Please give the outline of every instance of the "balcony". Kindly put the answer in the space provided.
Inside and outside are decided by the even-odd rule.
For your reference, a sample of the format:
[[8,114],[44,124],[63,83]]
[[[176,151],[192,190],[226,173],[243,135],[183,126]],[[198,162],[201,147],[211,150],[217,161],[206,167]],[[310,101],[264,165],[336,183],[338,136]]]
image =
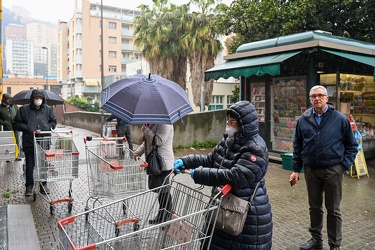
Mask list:
[[82,94],[87,93],[96,93],[100,94],[102,89],[101,86],[91,87],[86,86],[82,86],[81,89]]
[[122,29],[122,33],[121,31],[122,36],[132,37],[133,35],[133,31],[131,31],[127,29]]
[[127,58],[122,58],[121,63],[124,64],[128,64],[133,63],[141,60],[137,59],[133,59]]
[[133,51],[136,49],[132,46],[134,45],[128,44],[122,44],[122,50]]

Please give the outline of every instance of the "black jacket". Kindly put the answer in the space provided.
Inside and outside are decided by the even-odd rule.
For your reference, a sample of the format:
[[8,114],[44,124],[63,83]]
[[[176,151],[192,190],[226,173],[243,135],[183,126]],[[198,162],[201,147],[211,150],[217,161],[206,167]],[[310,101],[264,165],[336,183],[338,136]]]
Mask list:
[[13,129],[12,124],[13,120],[16,115],[18,111],[18,106],[16,105],[10,104],[9,107],[9,111],[6,104],[2,102],[0,105],[0,125],[3,125],[3,130],[6,131],[12,131]]
[[264,141],[258,134],[258,118],[254,106],[246,101],[241,101],[231,106],[228,110],[228,114],[237,118],[243,131],[235,133],[235,140],[231,147],[227,148],[226,143],[226,135],[208,156],[194,154],[185,156],[181,158],[186,168],[195,169],[194,174],[194,179],[195,183],[211,186],[220,186],[231,183],[232,187],[231,193],[246,200],[249,200],[257,183],[260,182],[253,201],[251,204],[252,208],[248,213],[248,216],[242,233],[237,236],[231,236],[217,229],[215,229],[210,249],[228,249],[239,250],[243,249],[252,250],[266,250],[271,249],[272,243],[272,231],[273,225],[271,207],[267,193],[264,176],[266,175],[268,164],[268,150]]
[[30,98],[30,104],[27,104],[19,108],[16,116],[13,121],[13,129],[23,132],[22,139],[23,151],[29,152],[34,150],[34,136],[33,132],[37,130],[46,131],[51,131],[51,129],[55,129],[57,123],[51,107],[45,104],[45,100],[43,97],[43,102],[39,109],[34,105],[33,100],[34,96],[44,96],[40,90],[34,90]]

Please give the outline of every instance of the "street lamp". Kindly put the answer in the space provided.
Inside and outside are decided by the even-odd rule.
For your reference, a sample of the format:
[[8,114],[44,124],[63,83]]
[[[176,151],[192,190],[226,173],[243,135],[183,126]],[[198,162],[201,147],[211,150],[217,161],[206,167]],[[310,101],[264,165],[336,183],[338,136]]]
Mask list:
[[48,48],[45,46],[43,46],[42,49],[45,50],[46,50],[46,84],[45,89],[48,90]]

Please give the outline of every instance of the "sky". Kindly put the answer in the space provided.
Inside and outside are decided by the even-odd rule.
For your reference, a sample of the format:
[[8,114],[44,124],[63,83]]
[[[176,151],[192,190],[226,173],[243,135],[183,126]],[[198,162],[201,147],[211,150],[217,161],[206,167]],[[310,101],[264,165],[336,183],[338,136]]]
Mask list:
[[[36,18],[45,21],[56,23],[60,20],[63,21],[69,21],[73,14],[74,8],[74,0],[2,0],[3,6],[9,9],[13,6],[22,6],[30,12],[32,18]],[[143,4],[147,4],[151,6],[153,4],[152,0],[103,0],[103,5],[113,6],[132,9],[136,9],[139,5]],[[171,0],[172,3],[177,4],[183,4],[188,2],[190,0]],[[233,0],[220,0],[224,3],[228,4]],[[91,2],[96,2],[100,3],[101,0],[91,0]]]

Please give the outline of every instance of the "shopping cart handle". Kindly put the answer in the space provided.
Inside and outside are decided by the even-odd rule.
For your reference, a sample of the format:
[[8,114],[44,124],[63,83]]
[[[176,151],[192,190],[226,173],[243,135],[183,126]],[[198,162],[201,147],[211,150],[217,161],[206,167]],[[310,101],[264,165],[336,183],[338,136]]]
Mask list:
[[147,162],[143,162],[145,163],[140,164],[140,167],[147,168],[148,167],[148,163]]
[[83,139],[85,143],[88,141],[92,141],[92,137],[90,136],[87,136],[84,138]]
[[221,192],[224,196],[228,193],[229,193],[232,188],[233,187],[229,184],[227,184],[223,186],[221,190]]

